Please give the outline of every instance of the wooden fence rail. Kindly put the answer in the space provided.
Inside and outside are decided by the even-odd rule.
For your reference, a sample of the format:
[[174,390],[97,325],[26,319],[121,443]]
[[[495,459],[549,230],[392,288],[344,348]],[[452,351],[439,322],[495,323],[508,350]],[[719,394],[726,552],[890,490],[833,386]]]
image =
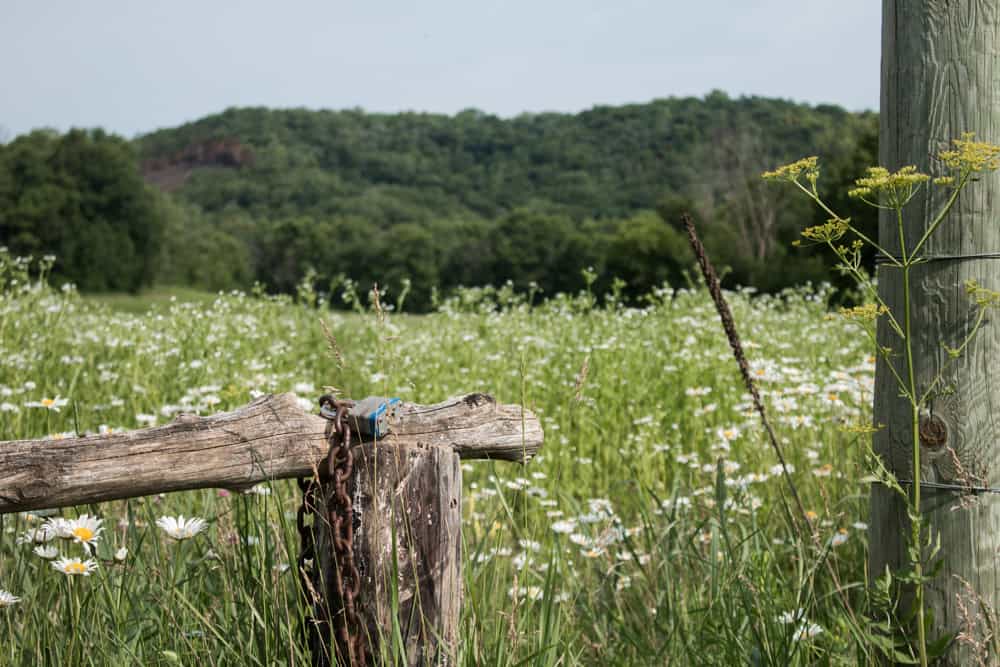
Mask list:
[[[326,432],[329,421],[302,409],[292,393],[262,397],[237,410],[208,417],[181,415],[168,425],[122,433],[56,440],[21,440],[0,442],[0,513],[66,506],[196,488],[245,488],[269,480],[310,476],[329,448]],[[473,394],[428,406],[403,403],[387,442],[394,445],[448,448],[464,459],[488,458],[527,462],[542,444],[542,432],[536,416],[516,406],[498,404],[485,394]]]

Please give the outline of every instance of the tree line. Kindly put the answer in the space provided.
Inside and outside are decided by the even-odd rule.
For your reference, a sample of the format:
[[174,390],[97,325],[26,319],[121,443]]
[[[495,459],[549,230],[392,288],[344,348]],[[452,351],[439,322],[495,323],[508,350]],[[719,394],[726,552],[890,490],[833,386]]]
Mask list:
[[509,120],[471,110],[455,114],[371,114],[360,111],[235,109],[129,141],[99,130],[37,131],[0,146],[0,243],[18,254],[56,254],[54,280],[71,280],[85,290],[135,290],[156,283],[189,285],[209,289],[248,288],[256,281],[275,291],[293,291],[307,273],[321,292],[349,277],[363,290],[375,282],[397,292],[409,280],[408,309],[427,309],[435,290],[506,282],[550,294],[581,289],[588,266],[601,276],[597,289],[606,289],[615,277],[624,281],[625,296],[636,297],[665,282],[681,283],[691,259],[677,221],[682,210],[694,213],[714,262],[727,268],[726,280],[767,290],[832,278],[816,249],[790,247],[800,229],[819,220],[815,211],[759,178],[760,171],[807,154],[823,155],[823,195],[872,230],[874,218],[842,197],[848,183],[876,160],[877,116],[756,97],[734,98],[715,92],[704,98],[674,98],[637,105],[596,108],[576,114],[526,114]]

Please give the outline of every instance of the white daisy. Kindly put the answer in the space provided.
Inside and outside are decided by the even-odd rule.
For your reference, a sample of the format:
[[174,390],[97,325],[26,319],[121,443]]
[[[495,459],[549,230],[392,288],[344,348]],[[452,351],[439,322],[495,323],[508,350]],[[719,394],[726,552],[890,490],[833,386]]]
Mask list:
[[34,553],[40,557],[47,560],[51,560],[59,556],[59,551],[55,546],[47,545],[38,545],[33,550]]
[[74,536],[68,520],[60,517],[51,517],[42,525],[45,530],[50,532],[53,536],[65,539],[72,539]]
[[43,398],[38,401],[25,402],[25,407],[32,407],[43,408],[58,412],[61,407],[65,407],[70,400],[57,396],[54,398]]
[[831,539],[831,546],[836,547],[840,546],[847,542],[849,536],[847,530],[841,527],[838,531]]
[[14,595],[6,590],[0,589],[0,609],[12,606],[17,603],[21,601],[21,598]]
[[800,641],[815,637],[823,632],[823,628],[817,624],[803,621],[795,631],[794,638],[796,641]]
[[575,530],[577,525],[576,520],[571,519],[554,522],[550,527],[554,532],[559,533],[567,534],[571,533]]
[[16,544],[39,544],[50,541],[56,537],[56,533],[49,528],[47,524],[43,524],[37,528],[29,529],[18,536],[16,539]]
[[801,607],[794,611],[784,611],[777,619],[780,624],[790,624],[795,622],[803,617],[804,611]]
[[77,557],[73,558],[61,558],[52,562],[52,567],[69,576],[78,575],[89,576],[93,571],[97,569],[98,565],[93,559],[88,559],[84,561]]
[[102,520],[92,516],[85,514],[75,519],[67,521],[67,527],[71,538],[76,542],[82,545],[88,554],[91,552],[91,548],[99,538],[100,534],[103,529],[101,525]]
[[191,518],[185,519],[183,515],[176,517],[161,516],[155,523],[168,534],[172,538],[176,540],[181,540],[194,537],[206,527],[205,521],[200,518]]

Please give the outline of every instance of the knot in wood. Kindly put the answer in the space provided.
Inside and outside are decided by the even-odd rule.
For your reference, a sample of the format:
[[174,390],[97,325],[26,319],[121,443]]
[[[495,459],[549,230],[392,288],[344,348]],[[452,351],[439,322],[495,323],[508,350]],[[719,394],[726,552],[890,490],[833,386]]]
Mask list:
[[470,407],[474,408],[484,404],[494,403],[495,401],[492,396],[479,392],[468,394],[461,399]]
[[919,437],[921,445],[932,450],[937,450],[945,445],[947,441],[947,427],[943,420],[936,416],[932,415],[921,418],[919,424]]

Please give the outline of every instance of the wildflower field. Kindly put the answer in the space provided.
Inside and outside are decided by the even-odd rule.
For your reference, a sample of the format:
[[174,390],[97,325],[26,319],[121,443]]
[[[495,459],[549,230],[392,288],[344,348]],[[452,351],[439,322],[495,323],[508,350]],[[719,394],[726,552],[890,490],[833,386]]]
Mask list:
[[[874,363],[868,341],[841,319],[827,319],[827,291],[808,288],[770,296],[728,293],[751,363],[812,524],[813,535],[798,537],[787,507],[788,488],[743,386],[707,292],[695,289],[656,291],[639,307],[627,307],[611,294],[601,304],[588,292],[531,305],[509,288],[466,290],[440,304],[432,315],[411,316],[367,309],[331,311],[306,288],[297,299],[226,293],[207,303],[166,302],[136,316],[76,294],[46,287],[25,263],[0,252],[0,440],[51,438],[163,424],[182,411],[209,414],[235,408],[262,394],[295,391],[310,411],[326,385],[352,398],[381,393],[424,404],[477,390],[536,411],[546,433],[541,455],[525,466],[476,462],[464,463],[464,598],[460,665],[855,664],[864,658],[866,489],[860,480],[865,438],[844,427],[868,420]],[[25,665],[307,665],[295,569],[297,486],[288,479],[259,486],[244,494],[205,490],[0,518],[0,664]],[[342,363],[329,352],[321,320],[339,343]]]

